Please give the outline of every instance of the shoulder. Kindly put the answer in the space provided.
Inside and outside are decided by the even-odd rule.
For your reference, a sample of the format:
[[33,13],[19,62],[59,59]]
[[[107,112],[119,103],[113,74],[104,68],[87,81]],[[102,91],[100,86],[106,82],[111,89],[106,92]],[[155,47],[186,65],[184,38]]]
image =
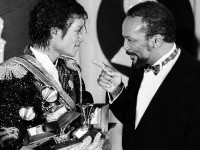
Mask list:
[[15,57],[9,59],[8,60],[3,62],[0,66],[0,80],[4,80],[5,79],[10,80],[14,78],[18,78],[19,79],[23,77],[27,74],[28,70],[17,62],[15,59],[17,58]]

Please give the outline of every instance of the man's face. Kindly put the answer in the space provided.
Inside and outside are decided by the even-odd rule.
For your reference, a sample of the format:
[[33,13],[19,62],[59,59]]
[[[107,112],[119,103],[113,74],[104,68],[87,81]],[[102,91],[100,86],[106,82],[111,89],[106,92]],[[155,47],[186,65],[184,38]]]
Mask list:
[[125,40],[124,43],[124,48],[126,51],[126,52],[130,57],[136,67],[141,67],[145,66],[148,62],[150,58],[152,50],[152,46],[151,45],[150,40],[147,40],[145,34],[146,36],[145,30],[146,24],[142,22],[141,17],[137,17],[131,18],[132,17],[127,17],[124,21],[122,27],[122,34]]
[[61,30],[59,30],[60,33],[57,39],[55,40],[54,45],[54,50],[61,55],[66,55],[72,57],[74,57],[79,48],[81,43],[83,40],[82,32],[84,28],[84,20],[82,19],[75,19],[74,21],[68,29],[68,30],[65,36],[63,37],[62,38],[63,34]]

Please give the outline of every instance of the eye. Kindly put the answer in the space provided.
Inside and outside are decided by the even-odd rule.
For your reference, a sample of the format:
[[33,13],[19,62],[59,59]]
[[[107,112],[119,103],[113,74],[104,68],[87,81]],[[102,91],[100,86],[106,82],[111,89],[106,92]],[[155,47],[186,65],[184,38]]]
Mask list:
[[77,30],[77,33],[80,34],[81,32],[81,30]]
[[83,32],[82,28],[79,29],[75,31],[79,34],[82,34],[82,30]]
[[135,41],[131,39],[127,39],[128,42],[131,43],[135,42]]

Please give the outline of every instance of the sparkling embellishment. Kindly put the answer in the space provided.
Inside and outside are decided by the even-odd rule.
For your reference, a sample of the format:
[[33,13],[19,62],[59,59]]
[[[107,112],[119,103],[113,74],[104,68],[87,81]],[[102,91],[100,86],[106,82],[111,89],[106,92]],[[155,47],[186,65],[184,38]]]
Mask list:
[[45,101],[46,100],[48,102],[53,102],[57,100],[58,96],[58,94],[57,90],[52,87],[45,87],[42,91],[42,95]]
[[0,77],[1,81],[3,79],[8,79],[10,80],[15,77],[15,78],[19,78],[20,79],[26,75],[27,74],[27,70],[22,66],[16,62],[15,61],[15,57],[12,58],[8,60],[3,62],[0,67]]
[[79,70],[79,69],[75,60],[73,59],[68,59],[67,62],[67,66],[71,69],[77,71],[75,70]]
[[36,115],[34,111],[33,107],[22,107],[21,109],[20,107],[19,113],[20,117],[25,120],[29,121],[34,119]]
[[74,86],[73,82],[70,80],[69,79],[68,84],[71,89],[72,90],[73,90]]

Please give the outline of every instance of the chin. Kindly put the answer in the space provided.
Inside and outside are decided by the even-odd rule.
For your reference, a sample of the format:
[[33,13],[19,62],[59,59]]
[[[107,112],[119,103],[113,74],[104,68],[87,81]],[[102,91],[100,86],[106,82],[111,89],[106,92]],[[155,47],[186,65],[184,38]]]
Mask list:
[[147,61],[148,60],[140,59],[136,59],[138,60],[134,60],[133,63],[136,68],[140,68],[144,67],[148,64]]
[[135,65],[137,69],[138,68],[142,68],[146,66],[148,64],[144,63],[146,64],[137,64]]
[[75,57],[76,56],[76,52],[78,51],[74,51],[70,53],[65,54],[70,57]]

